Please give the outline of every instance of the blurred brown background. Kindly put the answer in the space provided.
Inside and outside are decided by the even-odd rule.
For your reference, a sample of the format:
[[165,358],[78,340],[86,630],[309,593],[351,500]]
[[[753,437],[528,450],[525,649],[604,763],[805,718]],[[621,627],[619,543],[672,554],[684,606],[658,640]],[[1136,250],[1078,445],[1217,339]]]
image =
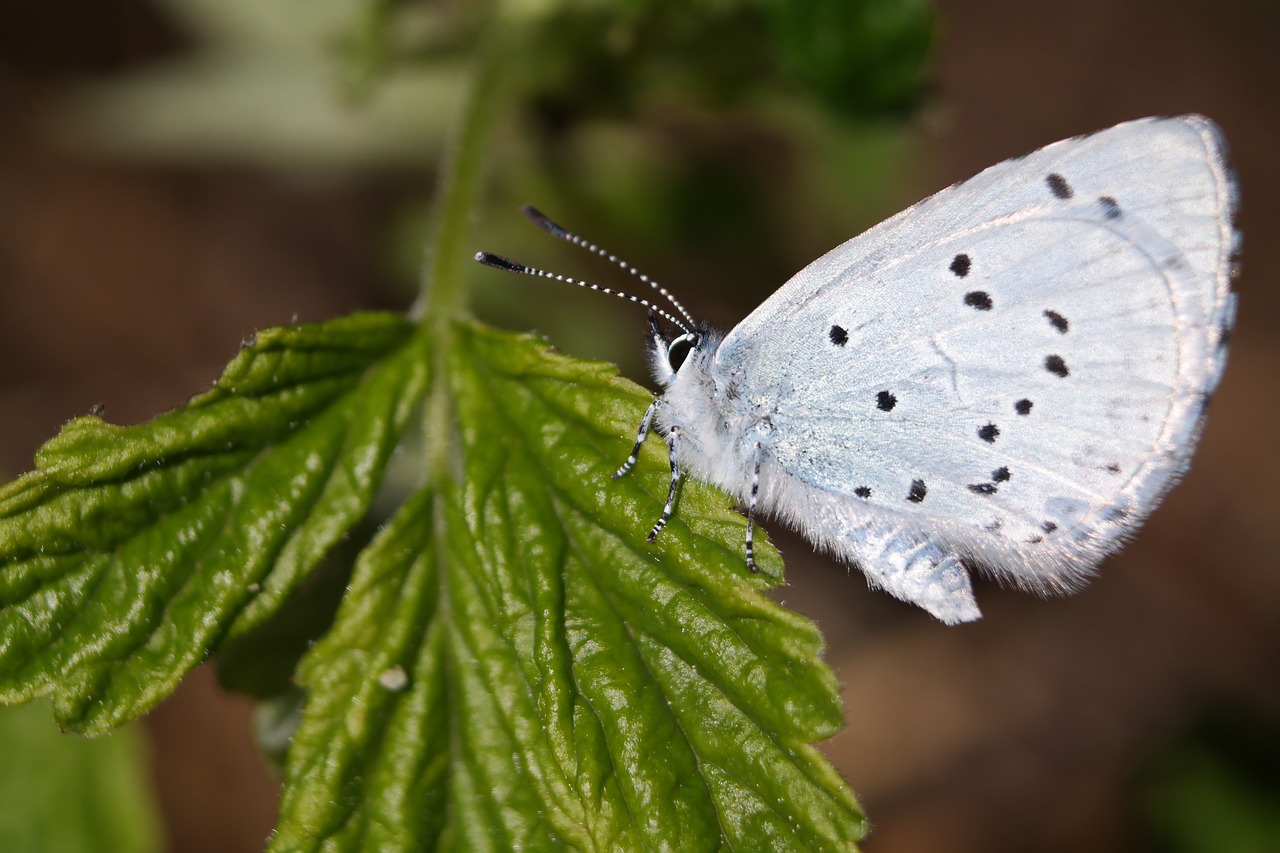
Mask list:
[[[934,103],[914,125],[911,165],[879,205],[882,216],[1006,156],[1141,115],[1201,111],[1221,123],[1243,186],[1244,257],[1239,322],[1227,371],[1193,469],[1131,545],[1081,595],[1048,603],[984,584],[978,593],[986,618],[974,626],[946,629],[815,557],[800,539],[773,530],[788,559],[789,584],[778,597],[817,620],[830,642],[827,658],[845,685],[847,729],[825,747],[876,823],[870,851],[1127,850],[1152,847],[1151,814],[1177,802],[1160,774],[1182,755],[1217,755],[1199,733],[1224,731],[1243,754],[1275,755],[1280,708],[1280,360],[1277,234],[1280,230],[1280,10],[1263,0],[1087,0],[1052,5],[1001,0],[940,3]],[[104,153],[64,121],[69,97],[90,83],[185,56],[192,36],[163,9],[138,0],[57,1],[0,8],[0,476],[29,468],[32,451],[66,420],[102,403],[114,422],[138,422],[202,389],[254,329],[296,319],[316,320],[359,308],[404,306],[413,294],[403,250],[395,246],[432,190],[431,170],[389,154],[382,165],[339,170],[321,164],[304,178],[237,157],[149,158]],[[146,722],[172,850],[256,851],[273,825],[276,780],[250,741],[248,701],[219,693],[207,668],[196,673]],[[699,313],[732,324],[783,279],[716,281],[726,247],[700,253],[663,251],[652,271]],[[638,381],[640,319],[621,307],[619,348],[581,352],[538,320],[561,347],[577,355],[618,358]],[[777,248],[782,277],[831,246],[828,223]],[[609,246],[642,266],[660,247],[622,235]],[[507,326],[523,307],[510,282],[490,283]],[[483,215],[478,234],[492,221],[517,219],[511,209]],[[548,210],[573,226],[574,210]]]

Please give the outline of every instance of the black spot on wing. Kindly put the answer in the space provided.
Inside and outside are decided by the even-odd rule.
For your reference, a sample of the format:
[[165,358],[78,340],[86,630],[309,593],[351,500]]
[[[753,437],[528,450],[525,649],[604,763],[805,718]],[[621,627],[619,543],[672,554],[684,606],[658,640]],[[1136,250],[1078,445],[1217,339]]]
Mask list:
[[848,342],[848,336],[847,332],[844,328],[837,325],[832,325],[829,331],[829,338],[834,345],[843,346]]
[[1071,198],[1074,194],[1072,189],[1063,176],[1057,173],[1051,173],[1046,178],[1046,182],[1050,190],[1055,197],[1063,200]]
[[981,311],[988,311],[992,309],[993,303],[989,294],[983,291],[972,291],[964,295],[963,301],[965,305]]
[[1114,220],[1120,218],[1122,214],[1121,210],[1117,202],[1113,197],[1107,196],[1103,196],[1097,199],[1103,210],[1104,216],[1107,220]]
[[865,486],[860,486],[854,489],[854,493],[857,497],[865,499],[870,498],[872,493],[870,488]]
[[914,479],[911,483],[907,498],[908,502],[919,503],[923,502],[927,493],[927,489],[923,480],[919,479]]
[[1046,310],[1042,313],[1048,320],[1051,326],[1057,331],[1062,334],[1066,334],[1069,330],[1069,322],[1064,316],[1057,312],[1052,310]]
[[1029,415],[1033,406],[1033,401],[1024,398],[1015,402],[1014,406],[1015,410],[1018,415]]
[[997,426],[993,423],[989,423],[977,429],[977,435],[984,441],[988,443],[994,443],[1000,432]]
[[969,255],[961,253],[954,256],[949,268],[956,276],[962,278],[968,275],[971,267],[971,261]]
[[891,411],[895,406],[897,402],[897,398],[887,390],[878,392],[877,397],[877,408],[886,412]]
[[[997,493],[998,489],[997,483],[1007,482],[1012,478],[1009,469],[1005,465],[995,469],[991,473],[991,482],[971,484],[967,486],[968,490],[976,494],[987,495],[993,495]],[[990,425],[993,430],[995,425]]]
[[1058,529],[1058,525],[1051,521],[1045,521],[1040,525],[1043,532],[1047,534],[1050,534],[1054,532]]
[[1044,360],[1044,366],[1046,370],[1052,374],[1061,378],[1066,378],[1069,374],[1069,370],[1065,362],[1061,356],[1057,355],[1047,355]]

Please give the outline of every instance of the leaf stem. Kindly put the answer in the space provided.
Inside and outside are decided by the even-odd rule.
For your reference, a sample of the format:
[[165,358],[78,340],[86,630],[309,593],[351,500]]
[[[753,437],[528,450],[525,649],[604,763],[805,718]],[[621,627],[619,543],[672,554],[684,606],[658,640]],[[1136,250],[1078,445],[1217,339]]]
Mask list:
[[498,25],[499,15],[477,49],[470,92],[444,151],[440,181],[420,283],[419,298],[410,314],[434,332],[467,314],[467,277],[462,271],[472,258],[464,248],[475,200],[482,186],[489,149],[488,142],[496,119],[507,104],[508,85],[515,40],[508,31],[517,27]]
[[463,271],[472,258],[465,248],[472,210],[483,183],[492,129],[508,102],[510,76],[521,28],[503,20],[498,3],[478,47],[472,72],[471,89],[443,155],[438,192],[421,275],[419,297],[410,313],[428,339],[432,370],[432,385],[425,412],[428,481],[439,484],[453,474],[454,459],[448,356],[453,341],[452,323],[468,315],[469,278]]

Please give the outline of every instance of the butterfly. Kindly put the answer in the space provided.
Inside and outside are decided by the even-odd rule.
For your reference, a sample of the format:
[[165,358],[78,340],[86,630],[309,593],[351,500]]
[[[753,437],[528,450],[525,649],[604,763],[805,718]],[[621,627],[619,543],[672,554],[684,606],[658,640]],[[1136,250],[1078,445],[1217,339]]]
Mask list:
[[1231,289],[1240,241],[1234,223],[1238,194],[1221,133],[1209,119],[1191,115],[1141,119],[1052,144],[950,186],[832,250],[805,267],[726,335],[695,321],[663,287],[529,207],[524,211],[539,227],[607,258],[653,286],[672,308],[481,252],[476,260],[508,271],[550,277],[618,295],[650,308],[652,370],[662,390],[642,419],[633,451],[615,476],[629,472],[651,428],[668,444],[671,476],[667,501],[648,538],[655,539],[675,510],[678,482],[686,471],[727,491],[747,507],[746,561],[754,569],[753,530],[759,514],[774,515],[797,528],[818,547],[859,568],[870,583],[952,625],[980,618],[970,574],[979,570],[1031,592],[1073,592],[1134,533],[1187,468],[1203,424],[1206,406],[1223,372],[1237,302]]

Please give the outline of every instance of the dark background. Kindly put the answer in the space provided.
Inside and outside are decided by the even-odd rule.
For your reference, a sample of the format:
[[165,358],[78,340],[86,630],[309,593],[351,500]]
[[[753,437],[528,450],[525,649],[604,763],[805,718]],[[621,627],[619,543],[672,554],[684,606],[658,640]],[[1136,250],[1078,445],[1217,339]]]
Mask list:
[[[787,557],[789,585],[778,597],[818,621],[829,641],[827,657],[845,686],[847,728],[824,748],[860,796],[877,829],[866,846],[873,851],[1240,849],[1225,828],[1213,834],[1215,847],[1196,848],[1179,825],[1243,827],[1259,805],[1278,811],[1277,724],[1280,718],[1280,350],[1277,342],[1280,208],[1280,12],[1262,0],[1086,0],[1060,4],[941,1],[932,101],[910,124],[913,150],[890,193],[872,203],[880,217],[991,163],[1067,136],[1147,114],[1203,112],[1223,126],[1242,185],[1244,250],[1239,322],[1229,364],[1192,471],[1133,543],[1081,595],[1047,602],[982,584],[983,622],[947,630],[817,557],[797,537],[773,530]],[[87,83],[185,54],[191,38],[159,9],[137,0],[56,1],[0,9],[0,476],[16,475],[61,423],[99,403],[113,422],[136,423],[204,388],[253,329],[298,319],[316,320],[360,308],[404,306],[413,294],[390,234],[421,236],[414,213],[433,188],[431,170],[395,165],[298,180],[257,163],[157,160],[104,154],[59,123],[69,95]],[[220,693],[206,667],[148,718],[157,788],[174,851],[258,851],[273,824],[277,781],[250,741],[248,701]],[[610,234],[610,247],[634,261],[661,254],[653,271],[697,313],[728,325],[832,242],[830,222],[771,249],[777,268],[734,263],[732,246],[659,248],[643,237]],[[616,358],[639,381],[640,317],[609,306],[604,344],[551,338],[572,354]],[[515,214],[484,211],[476,233],[507,233]],[[512,300],[512,283],[489,281],[485,299]],[[520,329],[519,291],[500,319]],[[713,274],[722,265],[734,275],[731,287]],[[553,211],[572,226],[574,209]]]

